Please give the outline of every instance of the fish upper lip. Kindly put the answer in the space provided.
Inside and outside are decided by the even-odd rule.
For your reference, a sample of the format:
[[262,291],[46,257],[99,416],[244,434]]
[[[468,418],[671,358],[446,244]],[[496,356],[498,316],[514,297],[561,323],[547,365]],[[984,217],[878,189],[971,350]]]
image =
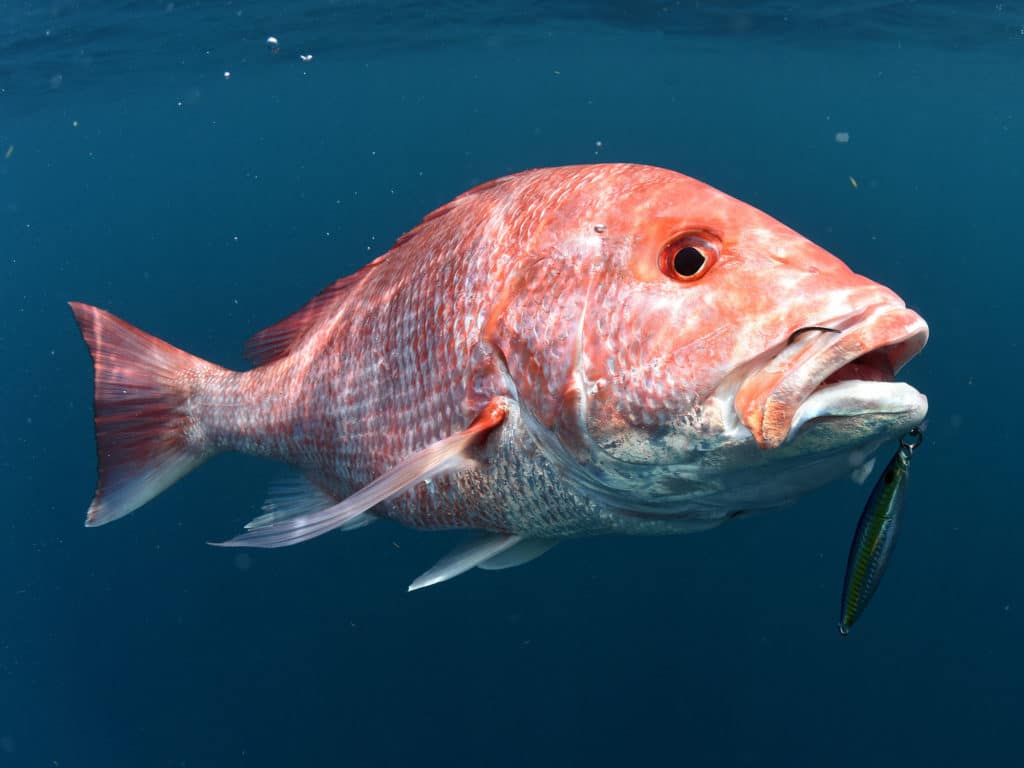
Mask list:
[[858,313],[836,319],[808,324],[838,329],[839,333],[802,334],[793,344],[787,344],[764,366],[747,377],[740,386],[735,398],[736,413],[762,448],[778,447],[789,437],[795,414],[800,405],[831,376],[841,369],[863,358],[865,368],[876,368],[875,374],[888,377],[888,371],[881,370],[887,363],[893,375],[923,348],[928,339],[928,325],[914,310],[890,304],[875,304]]

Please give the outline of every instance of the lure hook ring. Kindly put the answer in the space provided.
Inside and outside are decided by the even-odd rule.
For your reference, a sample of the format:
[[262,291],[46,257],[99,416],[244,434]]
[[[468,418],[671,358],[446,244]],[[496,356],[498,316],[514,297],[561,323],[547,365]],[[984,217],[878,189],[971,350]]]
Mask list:
[[914,427],[905,435],[900,438],[900,444],[901,448],[906,450],[908,453],[912,453],[914,449],[920,446],[923,442],[924,436],[919,427]]

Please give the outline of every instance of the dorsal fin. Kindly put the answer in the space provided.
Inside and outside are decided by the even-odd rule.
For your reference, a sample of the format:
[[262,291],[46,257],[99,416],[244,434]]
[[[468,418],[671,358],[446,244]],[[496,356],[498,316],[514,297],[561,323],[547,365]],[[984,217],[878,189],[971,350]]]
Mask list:
[[[388,254],[384,254],[368,264],[355,274],[339,279],[324,289],[299,310],[273,325],[257,333],[245,343],[244,356],[256,365],[262,365],[279,359],[289,354],[306,338],[307,334],[334,312],[337,302],[347,290],[362,279],[367,271],[387,258]],[[490,189],[502,185],[514,177],[509,176],[488,181],[478,185],[427,215],[418,226],[400,236],[392,247],[392,251],[414,239],[423,233],[425,226],[450,212],[468,200]]]
[[392,250],[404,245],[420,236],[427,226],[438,219],[445,216],[479,194],[508,182],[512,177],[506,176],[484,182],[462,193],[452,200],[427,214],[416,227],[399,236],[392,247]]
[[310,331],[318,326],[334,312],[338,302],[347,290],[362,279],[368,268],[374,266],[375,261],[356,273],[339,279],[329,285],[297,311],[282,320],[255,334],[245,343],[244,352],[245,357],[256,365],[262,365],[284,357],[294,350]]

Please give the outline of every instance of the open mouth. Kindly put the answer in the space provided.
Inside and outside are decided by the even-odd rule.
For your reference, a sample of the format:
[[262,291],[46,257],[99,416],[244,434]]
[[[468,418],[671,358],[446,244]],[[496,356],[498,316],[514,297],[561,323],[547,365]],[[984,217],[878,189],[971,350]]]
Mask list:
[[879,304],[853,317],[818,326],[799,334],[762,368],[745,379],[736,395],[734,408],[762,448],[778,447],[796,428],[810,419],[822,416],[859,414],[905,408],[920,408],[923,397],[907,385],[894,383],[895,373],[924,347],[928,337],[928,326],[916,312],[902,307]]

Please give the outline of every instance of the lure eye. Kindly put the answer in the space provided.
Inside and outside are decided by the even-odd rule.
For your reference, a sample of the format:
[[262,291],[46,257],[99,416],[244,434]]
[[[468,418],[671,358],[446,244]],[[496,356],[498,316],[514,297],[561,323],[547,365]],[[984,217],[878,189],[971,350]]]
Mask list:
[[717,259],[719,246],[706,237],[694,234],[687,234],[672,241],[663,249],[660,261],[661,271],[674,280],[685,282],[695,281],[703,276]]

